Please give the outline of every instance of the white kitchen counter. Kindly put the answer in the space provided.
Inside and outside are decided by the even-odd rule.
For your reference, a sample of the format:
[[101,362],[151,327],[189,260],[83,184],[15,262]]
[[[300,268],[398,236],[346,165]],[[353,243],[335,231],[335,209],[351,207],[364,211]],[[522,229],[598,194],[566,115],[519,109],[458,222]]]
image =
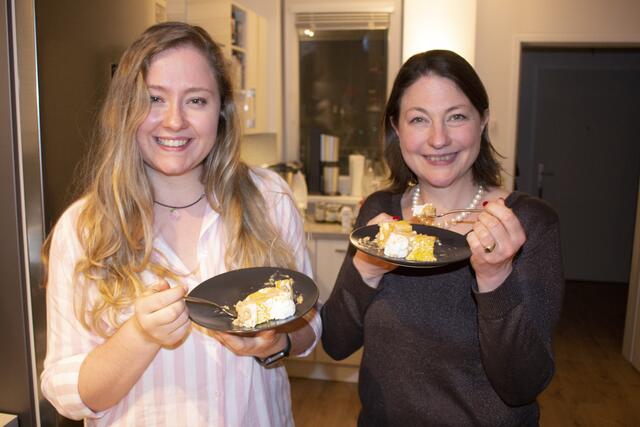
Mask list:
[[349,236],[351,229],[347,230],[343,229],[339,223],[321,223],[310,221],[306,221],[304,225],[304,231],[308,233],[314,234],[333,235],[342,235]]

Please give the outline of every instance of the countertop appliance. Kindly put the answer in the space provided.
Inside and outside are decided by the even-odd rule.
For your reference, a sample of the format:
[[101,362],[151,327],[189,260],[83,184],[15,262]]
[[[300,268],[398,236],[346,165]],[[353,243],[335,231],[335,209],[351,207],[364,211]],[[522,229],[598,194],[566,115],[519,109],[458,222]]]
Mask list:
[[293,182],[293,178],[296,173],[302,169],[302,165],[298,162],[294,161],[295,162],[282,162],[269,165],[263,165],[267,168],[276,172],[291,186]]
[[322,134],[320,137],[322,176],[322,194],[333,195],[338,194],[339,168],[339,148],[340,140],[337,136]]

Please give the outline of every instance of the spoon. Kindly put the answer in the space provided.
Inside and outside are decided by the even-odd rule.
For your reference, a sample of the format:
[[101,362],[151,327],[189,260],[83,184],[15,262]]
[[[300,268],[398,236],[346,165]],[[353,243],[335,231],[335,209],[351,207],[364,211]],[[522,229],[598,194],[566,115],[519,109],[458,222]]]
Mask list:
[[188,295],[184,297],[185,301],[194,303],[210,305],[214,307],[224,314],[230,317],[235,318],[238,316],[234,309],[228,307],[209,300]]

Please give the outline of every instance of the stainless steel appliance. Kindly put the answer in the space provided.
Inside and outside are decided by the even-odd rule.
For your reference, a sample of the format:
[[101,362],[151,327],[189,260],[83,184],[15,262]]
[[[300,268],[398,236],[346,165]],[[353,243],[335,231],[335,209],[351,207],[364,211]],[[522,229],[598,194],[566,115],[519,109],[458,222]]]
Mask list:
[[272,164],[265,167],[272,170],[279,174],[291,187],[293,183],[293,178],[296,173],[302,169],[302,165],[298,162],[294,161],[295,162],[284,162]]
[[[75,0],[41,1],[8,0],[0,4],[0,193],[5,206],[0,212],[1,249],[0,271],[3,281],[0,291],[0,324],[10,326],[0,329],[0,412],[17,414],[20,426],[59,426],[82,425],[62,418],[42,396],[39,380],[46,348],[45,289],[41,286],[42,266],[40,251],[45,235],[71,200],[72,176],[78,159],[82,157],[90,144],[96,110],[105,94],[100,90],[107,87],[112,64],[116,63],[127,45],[152,22],[154,2],[133,2],[122,0],[96,0],[89,2],[79,2]],[[114,28],[113,21],[122,23]]]
[[0,338],[3,348],[0,352],[0,411],[17,415],[20,426],[55,425],[55,411],[40,397],[38,377],[45,348],[44,290],[40,285],[40,248],[43,238],[43,220],[40,161],[33,3],[13,0],[0,3],[0,192],[3,196],[4,207],[0,212],[0,232],[2,236],[0,266],[3,283],[0,287],[0,324],[8,326],[0,329]]
[[340,140],[337,136],[322,134],[320,137],[321,159],[322,171],[322,193],[330,195],[338,194],[339,168],[339,150]]

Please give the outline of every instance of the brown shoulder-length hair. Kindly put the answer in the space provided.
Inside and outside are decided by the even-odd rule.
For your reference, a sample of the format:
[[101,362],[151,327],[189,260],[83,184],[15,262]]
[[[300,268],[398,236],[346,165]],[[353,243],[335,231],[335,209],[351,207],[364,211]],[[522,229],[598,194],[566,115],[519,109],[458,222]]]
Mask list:
[[[406,90],[413,84],[422,77],[433,74],[452,80],[467,97],[482,117],[489,110],[489,102],[487,93],[479,77],[471,65],[461,56],[451,51],[445,50],[431,50],[413,56],[403,64],[396,77],[386,107],[383,121],[384,135],[383,147],[385,160],[389,169],[389,190],[395,192],[402,192],[410,185],[418,181],[414,172],[409,169],[402,156],[397,135],[394,129],[398,124],[401,100]],[[490,142],[486,125],[481,134],[481,143],[478,156],[472,166],[473,178],[476,184],[481,184],[487,187],[501,185],[501,167],[496,157],[500,157]]]
[[[85,256],[76,263],[74,284],[77,288],[75,305],[76,315],[86,328],[104,336],[111,334],[122,323],[122,315],[146,289],[141,277],[142,272],[149,271],[160,279],[169,278],[179,280],[179,276],[161,262],[162,258],[153,257],[153,196],[136,139],[136,132],[148,113],[150,105],[145,79],[154,56],[169,49],[185,46],[195,47],[205,56],[215,77],[220,95],[220,108],[216,141],[203,163],[202,181],[209,205],[221,215],[226,235],[218,237],[226,242],[225,264],[228,269],[244,267],[269,265],[296,268],[293,252],[280,236],[277,227],[271,222],[266,201],[254,183],[251,169],[240,160],[238,121],[232,84],[224,56],[218,46],[202,28],[179,22],[166,22],[150,27],[125,51],[119,63],[100,114],[95,148],[85,163],[83,180],[87,185],[83,193],[84,204],[79,214],[76,231]],[[50,242],[48,238],[43,249],[46,269]]]

